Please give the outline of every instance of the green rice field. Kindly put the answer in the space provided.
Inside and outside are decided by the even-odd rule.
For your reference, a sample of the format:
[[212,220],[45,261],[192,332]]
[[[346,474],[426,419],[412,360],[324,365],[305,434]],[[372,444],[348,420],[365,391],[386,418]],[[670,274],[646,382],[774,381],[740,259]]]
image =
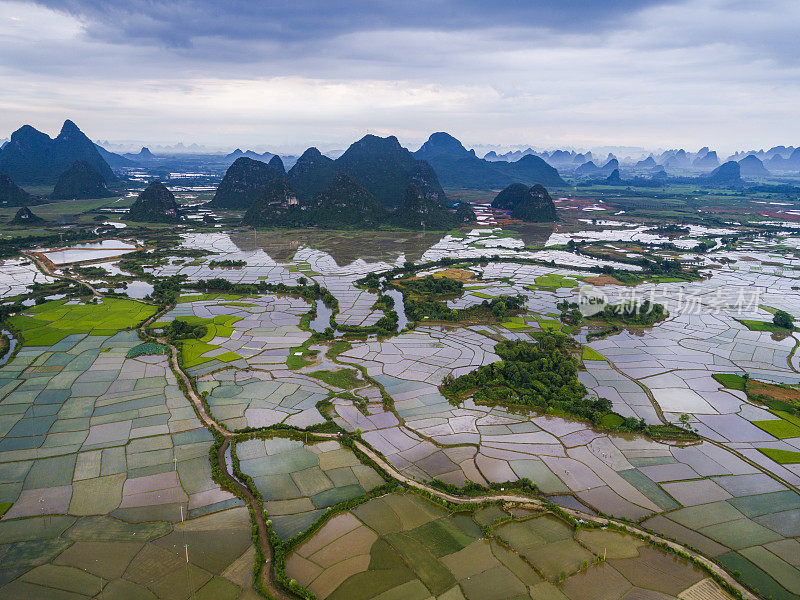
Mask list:
[[[465,513],[453,513],[414,495],[394,493],[370,500],[350,511],[332,517],[313,536],[296,547],[286,560],[287,573],[322,599],[417,598],[421,600],[432,598],[482,600],[568,598],[675,598],[689,590],[702,589],[718,598],[726,597],[717,586],[689,562],[646,545],[643,541],[623,533],[604,530],[576,530],[553,515],[538,514],[516,517],[496,506]],[[488,536],[480,526],[488,521],[499,522]]]

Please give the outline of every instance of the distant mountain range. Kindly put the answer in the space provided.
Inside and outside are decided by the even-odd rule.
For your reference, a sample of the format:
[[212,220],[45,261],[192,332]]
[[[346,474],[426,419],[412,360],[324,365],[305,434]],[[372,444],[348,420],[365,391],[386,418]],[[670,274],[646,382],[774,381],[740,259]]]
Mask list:
[[424,160],[433,167],[442,185],[449,189],[493,189],[502,188],[517,182],[532,185],[537,183],[548,186],[566,186],[558,171],[539,157],[532,154],[526,154],[515,162],[493,161],[478,158],[473,150],[466,150],[459,140],[444,132],[439,132],[431,135],[421,148],[414,153],[415,158]]
[[592,161],[581,164],[575,171],[575,175],[598,176],[609,176],[615,170],[619,170],[619,163],[617,159],[613,158],[606,163],[601,167],[598,166]]
[[[709,173],[724,162],[734,161],[741,163],[741,176],[751,178],[761,178],[776,174],[786,174],[797,175],[800,170],[800,148],[792,146],[776,146],[766,150],[738,152],[723,161],[715,150],[705,147],[695,152],[690,152],[683,149],[666,150],[658,154],[652,154],[640,160],[627,158],[623,161],[611,154],[605,160],[606,166],[610,160],[617,160],[616,168],[635,171],[636,177],[630,180],[649,185],[643,176],[652,176],[656,179],[663,178],[663,173],[668,170],[674,176],[685,178],[687,174]],[[499,154],[495,151],[488,152],[483,159],[492,162],[505,162],[517,160],[525,156],[538,156],[562,173],[566,173],[579,179],[595,179],[601,176],[608,177],[613,170],[611,165],[607,168],[598,166],[605,163],[590,152],[581,153],[570,150],[536,151],[530,148],[523,151],[516,151]],[[762,163],[763,169],[756,163],[755,158]],[[748,159],[746,163],[742,163],[743,159]]]
[[109,151],[96,143],[94,145],[101,156],[108,164],[113,169],[121,169],[136,166],[136,163],[132,160],[121,155]]
[[425,229],[447,229],[462,223],[476,221],[474,211],[462,204],[454,214],[446,210],[437,199],[425,193],[412,182],[406,186],[403,199],[397,209],[392,210],[379,203],[372,193],[343,171],[338,171],[327,186],[310,197],[301,198],[294,190],[289,179],[283,176],[276,177],[265,186],[256,201],[252,203],[242,219],[242,224],[254,226],[305,227],[371,229],[386,225],[416,230]]
[[[417,159],[406,149],[402,147],[394,136],[384,138],[368,135],[350,146],[336,161],[323,155],[315,148],[310,148],[304,152],[287,174],[287,180],[300,200],[310,200],[318,193],[329,187],[339,173],[346,174],[365,190],[385,209],[394,210],[404,201],[407,187],[413,183],[424,196],[442,205],[447,200],[434,170],[425,162]],[[220,208],[246,210],[260,194],[265,185],[283,174],[277,161],[268,164],[245,157],[236,160],[226,173],[210,206]]]
[[483,159],[492,162],[502,161],[507,162],[513,162],[517,161],[523,157],[529,155],[533,155],[537,153],[529,147],[525,151],[509,151],[503,154],[498,155],[495,151],[491,151],[484,155]]
[[270,152],[258,153],[251,150],[243,151],[238,148],[233,152],[227,154],[215,153],[203,154],[196,152],[175,153],[172,148],[153,151],[145,145],[137,152],[115,153],[95,142],[95,146],[100,154],[113,169],[118,170],[136,168],[164,168],[165,170],[186,168],[191,169],[196,169],[198,165],[228,166],[239,158],[244,157],[266,163],[276,157],[280,158],[283,164],[291,166],[298,160],[296,156],[287,155],[282,157]]
[[703,153],[698,155],[692,162],[692,166],[699,169],[713,169],[719,166],[720,162],[718,157],[716,151],[709,151],[707,150]]
[[275,154],[268,152],[266,152],[259,154],[251,150],[243,151],[238,148],[236,150],[230,153],[225,157],[227,160],[234,161],[239,158],[246,157],[255,160],[259,160],[267,163]]
[[54,185],[61,174],[79,160],[85,161],[100,173],[107,183],[116,182],[118,178],[95,146],[72,121],[66,120],[57,138],[52,138],[29,125],[25,125],[12,134],[10,142],[0,152],[0,172],[5,173],[18,185]]
[[[741,165],[735,161],[727,161],[709,173],[696,176],[682,177],[676,176],[668,177],[664,171],[651,173],[649,177],[636,176],[624,179],[621,176],[620,169],[615,169],[606,179],[598,178],[578,183],[578,186],[595,185],[595,184],[636,188],[640,187],[649,188],[663,186],[668,183],[687,184],[693,184],[702,187],[712,187],[741,188],[744,184]],[[751,170],[751,175],[756,176],[757,166],[751,161],[745,161],[745,166]]]
[[[0,173],[7,175],[16,190],[5,180],[0,187],[0,204],[13,205],[38,202],[34,196],[21,201],[19,186],[58,186],[52,199],[105,195],[120,182],[116,172],[135,168],[149,170],[150,175],[163,179],[174,171],[214,176],[228,168],[211,207],[245,210],[256,200],[266,184],[283,175],[299,199],[309,201],[332,184],[337,174],[346,174],[390,214],[404,203],[408,186],[414,184],[425,197],[446,206],[445,189],[497,190],[519,182],[529,187],[537,183],[551,188],[567,185],[561,174],[570,178],[570,184],[581,186],[597,183],[634,187],[655,187],[674,180],[689,181],[696,177],[698,183],[705,186],[716,169],[732,161],[739,165],[739,178],[751,181],[800,175],[800,147],[782,146],[737,153],[724,160],[718,152],[706,146],[694,153],[678,147],[645,156],[618,158],[607,150],[626,152],[637,148],[609,147],[593,152],[559,149],[543,152],[529,148],[501,153],[495,149],[481,158],[448,133],[436,132],[414,153],[404,148],[394,136],[383,138],[369,134],[342,152],[323,153],[311,147],[298,157],[238,149],[228,154],[201,154],[206,150],[198,146],[158,147],[156,154],[143,146],[139,152],[119,154],[93,142],[69,119],[54,139],[26,124],[0,146]],[[160,154],[161,149],[175,154]],[[82,169],[72,169],[79,162]],[[730,166],[721,173],[732,172]]]
[[269,163],[277,157],[281,161],[281,165],[287,164],[291,167],[297,161],[298,157],[291,155],[286,155],[282,157],[280,155],[269,152],[258,153],[251,150],[242,151],[241,149],[237,148],[236,150],[228,154],[224,157],[225,161],[231,162],[231,163],[240,158],[244,157],[263,162]]
[[766,162],[776,158],[784,160],[789,158],[794,151],[798,149],[793,146],[775,146],[767,150],[762,149],[758,150],[738,151],[727,159],[739,161],[743,158],[750,155],[756,156],[761,162]]
[[621,179],[620,169],[614,169],[610,175],[604,180],[594,182],[599,184],[614,186],[637,187],[659,187],[664,185],[664,171],[656,172],[651,178],[645,178],[637,176],[631,179]]
[[786,158],[779,154],[776,154],[770,157],[765,163],[765,167],[771,170],[789,172],[795,172],[800,171],[800,148],[795,148]]
[[157,157],[152,153],[148,147],[142,147],[138,153],[126,153],[123,157],[137,164],[145,164],[157,160]]

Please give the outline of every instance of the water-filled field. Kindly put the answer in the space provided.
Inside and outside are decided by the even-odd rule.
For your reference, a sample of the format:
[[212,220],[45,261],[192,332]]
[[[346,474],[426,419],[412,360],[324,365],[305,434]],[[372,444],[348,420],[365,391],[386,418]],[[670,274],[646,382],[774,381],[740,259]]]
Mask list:
[[725,594],[700,570],[687,561],[651,547],[631,535],[603,529],[576,530],[555,516],[529,513],[517,517],[496,506],[455,514],[411,494],[391,494],[371,500],[351,511],[333,517],[307,541],[297,546],[287,560],[287,573],[322,598],[460,598],[464,599],[559,598],[678,598],[702,588],[708,598],[725,598]]
[[[691,281],[648,276],[630,259],[641,239],[599,240],[596,253],[534,248],[514,233],[491,224],[481,228],[426,235],[322,233],[311,239],[225,231],[183,233],[180,248],[137,260],[143,277],[112,261],[100,296],[74,294],[24,303],[8,320],[21,344],[0,371],[0,594],[9,597],[252,598],[254,548],[246,502],[223,487],[209,457],[214,438],[170,360],[166,343],[177,346],[176,362],[211,420],[232,434],[244,430],[233,444],[241,473],[249,479],[285,559],[287,576],[322,598],[627,598],[725,598],[727,593],[693,563],[621,531],[575,526],[559,516],[508,504],[470,510],[440,506],[391,482],[415,481],[440,494],[527,493],[587,517],[612,516],[690,547],[765,596],[792,598],[800,593],[800,462],[797,333],[777,333],[768,327],[776,310],[795,311],[800,302],[791,237],[750,239],[696,258],[708,275]],[[440,385],[499,360],[498,342],[532,342],[546,330],[575,340],[576,378],[590,398],[606,398],[611,411],[597,422],[560,410],[447,397]],[[412,318],[421,298],[397,286],[387,304],[385,282],[371,288],[360,280],[414,262],[428,263],[405,278],[453,278],[462,287],[442,300],[444,318]],[[649,326],[570,321],[562,303],[575,301],[599,293],[611,304],[642,297],[664,305],[666,318]],[[44,276],[29,261],[13,259],[2,292],[8,303],[67,273]],[[156,314],[157,281],[181,276],[172,301],[145,331],[139,325]],[[141,301],[107,294],[123,282],[144,285]],[[483,305],[522,295],[520,310],[492,313]],[[337,307],[296,291],[305,283],[329,291]],[[402,326],[376,327],[392,308],[404,312]],[[352,448],[354,439],[386,463],[384,469]],[[659,435],[667,423],[681,424],[685,436]],[[230,289],[194,289],[206,280],[224,281]],[[344,436],[319,440],[313,432]],[[596,269],[615,268],[613,277]]]

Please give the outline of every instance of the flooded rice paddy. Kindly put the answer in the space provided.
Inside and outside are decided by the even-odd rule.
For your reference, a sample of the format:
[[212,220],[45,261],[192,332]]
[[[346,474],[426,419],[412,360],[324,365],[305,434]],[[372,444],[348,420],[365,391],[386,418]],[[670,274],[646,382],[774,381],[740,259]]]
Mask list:
[[[305,441],[302,431],[328,422],[356,434],[401,475],[420,482],[491,485],[530,478],[549,502],[590,515],[614,515],[689,545],[757,588],[761,595],[784,599],[800,596],[800,425],[792,413],[762,404],[731,384],[736,374],[793,388],[800,383],[797,332],[777,338],[746,323],[770,321],[774,309],[799,312],[798,258],[778,251],[792,239],[755,240],[711,253],[717,267],[699,281],[600,287],[610,302],[629,298],[632,291],[664,304],[670,316],[653,327],[625,330],[588,342],[586,327],[563,330],[588,348],[578,377],[591,394],[609,399],[617,413],[652,425],[685,420],[702,438],[686,443],[598,429],[578,420],[464,401],[452,404],[438,391],[443,379],[496,361],[498,340],[524,340],[546,327],[560,328],[558,302],[577,300],[591,267],[616,263],[553,249],[534,250],[523,237],[491,226],[454,234],[230,232],[184,234],[184,246],[212,250],[212,256],[145,267],[153,276],[185,275],[187,283],[220,276],[234,283],[319,283],[338,299],[337,324],[369,326],[385,315],[374,307],[379,294],[354,284],[361,277],[412,261],[499,256],[505,260],[466,265],[472,277],[450,308],[468,307],[503,294],[525,295],[525,310],[514,320],[459,325],[419,324],[409,330],[400,293],[391,292],[400,321],[397,334],[328,340],[311,337],[329,326],[332,312],[320,303],[308,329],[301,325],[312,305],[292,296],[186,293],[156,322],[157,330],[176,320],[206,325],[205,335],[183,343],[182,363],[215,420],[229,430],[282,426],[298,433],[288,437],[259,437],[234,443],[240,467],[252,480],[278,538],[284,541],[315,528],[286,558],[287,574],[321,598],[588,599],[727,598],[706,572],[629,534],[573,526],[557,517],[512,506],[487,506],[472,512],[444,508],[402,489],[365,497],[386,483],[386,476],[338,440]],[[49,597],[65,579],[80,581],[79,597],[194,597],[253,598],[250,520],[241,500],[214,482],[208,455],[213,440],[180,388],[165,354],[151,354],[133,327],[156,309],[137,302],[106,298],[94,312],[92,302],[64,299],[25,308],[16,320],[24,343],[0,371],[0,596]],[[56,264],[113,257],[136,248],[132,243],[108,240],[47,253]],[[4,260],[0,275],[3,297],[17,296],[45,278],[28,260]],[[136,280],[124,286],[131,297],[144,298],[153,284]],[[212,269],[210,260],[244,260],[244,267]],[[109,275],[128,275],[106,261]],[[531,257],[542,262],[522,265],[513,259]],[[609,231],[645,234],[629,227]],[[705,229],[689,235],[718,235]]]
[[98,242],[80,244],[67,248],[41,251],[41,254],[53,263],[57,265],[79,262],[90,261],[113,257],[135,251],[137,246],[133,243],[112,239],[108,239]]

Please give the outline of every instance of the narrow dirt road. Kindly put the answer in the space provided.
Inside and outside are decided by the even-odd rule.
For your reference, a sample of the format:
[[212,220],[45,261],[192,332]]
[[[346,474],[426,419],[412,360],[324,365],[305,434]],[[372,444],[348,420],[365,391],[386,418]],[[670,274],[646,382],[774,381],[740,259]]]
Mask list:
[[69,276],[55,273],[53,269],[36,252],[30,251],[22,251],[21,254],[34,262],[34,263],[41,272],[49,277],[63,279],[86,286],[95,296],[100,297],[104,296],[100,292],[89,283],[77,276]]
[[[241,482],[237,478],[227,464],[226,454],[230,446],[230,442],[234,434],[211,417],[208,413],[203,401],[193,388],[189,377],[180,366],[177,348],[164,337],[155,337],[157,341],[170,349],[170,365],[176,376],[180,378],[184,385],[185,394],[193,406],[198,417],[206,428],[217,432],[223,436],[224,440],[218,452],[218,465],[235,487],[240,497],[244,499],[253,512],[257,528],[259,542],[264,558],[264,565],[261,584],[265,590],[275,598],[281,600],[292,600],[296,598],[293,594],[289,594],[275,585],[271,577],[273,560],[273,550],[269,540],[263,509],[255,495]],[[146,321],[140,326],[140,330],[145,336],[145,327],[173,308],[169,306]]]
[[[231,441],[235,434],[228,430],[209,415],[203,402],[191,384],[191,380],[178,363],[178,349],[163,338],[155,338],[170,349],[170,364],[174,373],[184,383],[187,396],[204,426],[219,433],[225,438],[218,455],[218,465],[227,475],[252,510],[255,517],[259,541],[265,562],[262,572],[262,585],[269,594],[280,600],[294,600],[295,596],[276,586],[271,577],[273,564],[273,550],[269,540],[263,509],[254,495],[243,483],[238,480],[229,468],[225,457]],[[544,508],[544,501],[523,495],[507,493],[494,493],[471,497],[459,496],[446,493],[407,477],[400,473],[371,448],[355,439],[355,446],[384,470],[391,477],[402,484],[456,504],[476,504],[486,501],[501,501],[536,508]],[[752,594],[723,569],[705,557],[675,542],[650,533],[631,524],[584,513],[569,509],[562,509],[576,519],[603,525],[613,524],[626,527],[628,531],[654,541],[667,544],[671,548],[700,561],[708,568],[741,592],[746,600],[760,600],[758,596]],[[81,279],[57,275],[45,270],[32,254],[25,254],[33,259],[42,271],[51,276],[68,279],[88,286],[95,294],[100,295],[93,287]],[[139,327],[144,335],[145,327],[170,310],[171,306],[159,312]],[[328,434],[314,433],[318,437],[337,439],[339,434]]]

